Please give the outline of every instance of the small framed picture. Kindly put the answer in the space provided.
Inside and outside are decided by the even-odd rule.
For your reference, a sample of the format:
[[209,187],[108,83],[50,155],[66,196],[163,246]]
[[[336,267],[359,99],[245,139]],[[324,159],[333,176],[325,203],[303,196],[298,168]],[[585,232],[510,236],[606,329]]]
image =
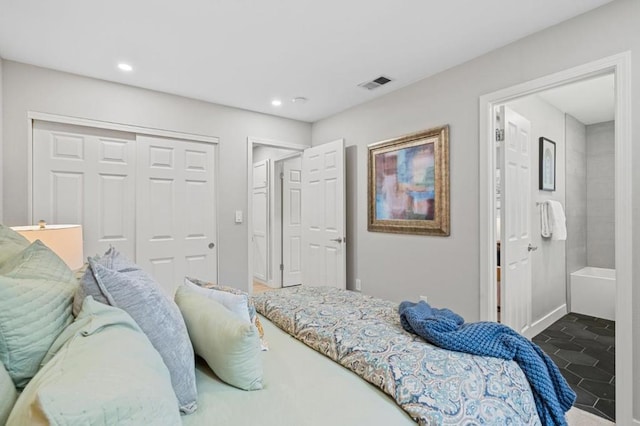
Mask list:
[[544,137],[539,137],[539,189],[545,191],[555,191],[556,187],[556,143]]

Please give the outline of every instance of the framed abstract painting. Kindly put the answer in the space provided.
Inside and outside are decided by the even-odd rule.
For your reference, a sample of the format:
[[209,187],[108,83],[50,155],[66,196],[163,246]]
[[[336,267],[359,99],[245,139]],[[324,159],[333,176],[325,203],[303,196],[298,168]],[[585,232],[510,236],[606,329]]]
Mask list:
[[449,175],[449,126],[445,125],[373,144],[368,146],[368,230],[375,232],[401,233],[427,235],[448,236],[450,232]]

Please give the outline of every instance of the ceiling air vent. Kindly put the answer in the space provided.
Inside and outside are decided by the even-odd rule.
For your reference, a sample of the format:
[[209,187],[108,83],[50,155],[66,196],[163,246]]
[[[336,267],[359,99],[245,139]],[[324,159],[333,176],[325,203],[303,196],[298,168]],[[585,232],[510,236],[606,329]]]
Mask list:
[[359,84],[358,86],[366,89],[371,90],[375,89],[392,81],[393,80],[389,78],[384,76],[381,76],[373,80]]

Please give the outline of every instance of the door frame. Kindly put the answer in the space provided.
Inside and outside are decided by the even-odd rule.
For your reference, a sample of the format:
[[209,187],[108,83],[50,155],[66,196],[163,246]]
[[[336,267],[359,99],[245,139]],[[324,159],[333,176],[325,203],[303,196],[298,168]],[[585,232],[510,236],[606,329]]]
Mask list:
[[247,228],[247,241],[248,277],[247,288],[249,294],[253,294],[253,255],[252,238],[253,220],[252,216],[253,208],[252,192],[253,170],[253,149],[256,145],[287,149],[302,152],[310,146],[281,141],[265,138],[249,136],[247,139],[247,212],[246,216]]
[[493,114],[494,106],[549,89],[588,78],[613,72],[616,80],[615,121],[615,266],[617,279],[616,298],[616,372],[621,374],[616,374],[616,419],[621,424],[633,424],[633,382],[632,335],[632,232],[632,210],[627,202],[632,199],[632,163],[631,68],[631,53],[627,51],[609,57],[483,95],[479,99],[479,160],[480,182],[479,200],[480,256],[480,320],[496,321],[496,244],[494,216],[495,210],[495,149],[493,129],[494,124]]

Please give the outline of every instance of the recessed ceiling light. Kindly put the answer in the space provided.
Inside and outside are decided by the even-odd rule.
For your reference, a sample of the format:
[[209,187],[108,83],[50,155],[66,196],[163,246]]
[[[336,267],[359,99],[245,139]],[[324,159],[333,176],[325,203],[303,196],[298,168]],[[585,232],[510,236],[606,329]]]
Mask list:
[[282,101],[279,99],[273,99],[271,103],[272,105],[278,107],[276,106],[280,106],[282,105]]
[[130,65],[126,63],[120,63],[119,62],[118,67],[121,71],[129,72],[133,70],[133,67]]

